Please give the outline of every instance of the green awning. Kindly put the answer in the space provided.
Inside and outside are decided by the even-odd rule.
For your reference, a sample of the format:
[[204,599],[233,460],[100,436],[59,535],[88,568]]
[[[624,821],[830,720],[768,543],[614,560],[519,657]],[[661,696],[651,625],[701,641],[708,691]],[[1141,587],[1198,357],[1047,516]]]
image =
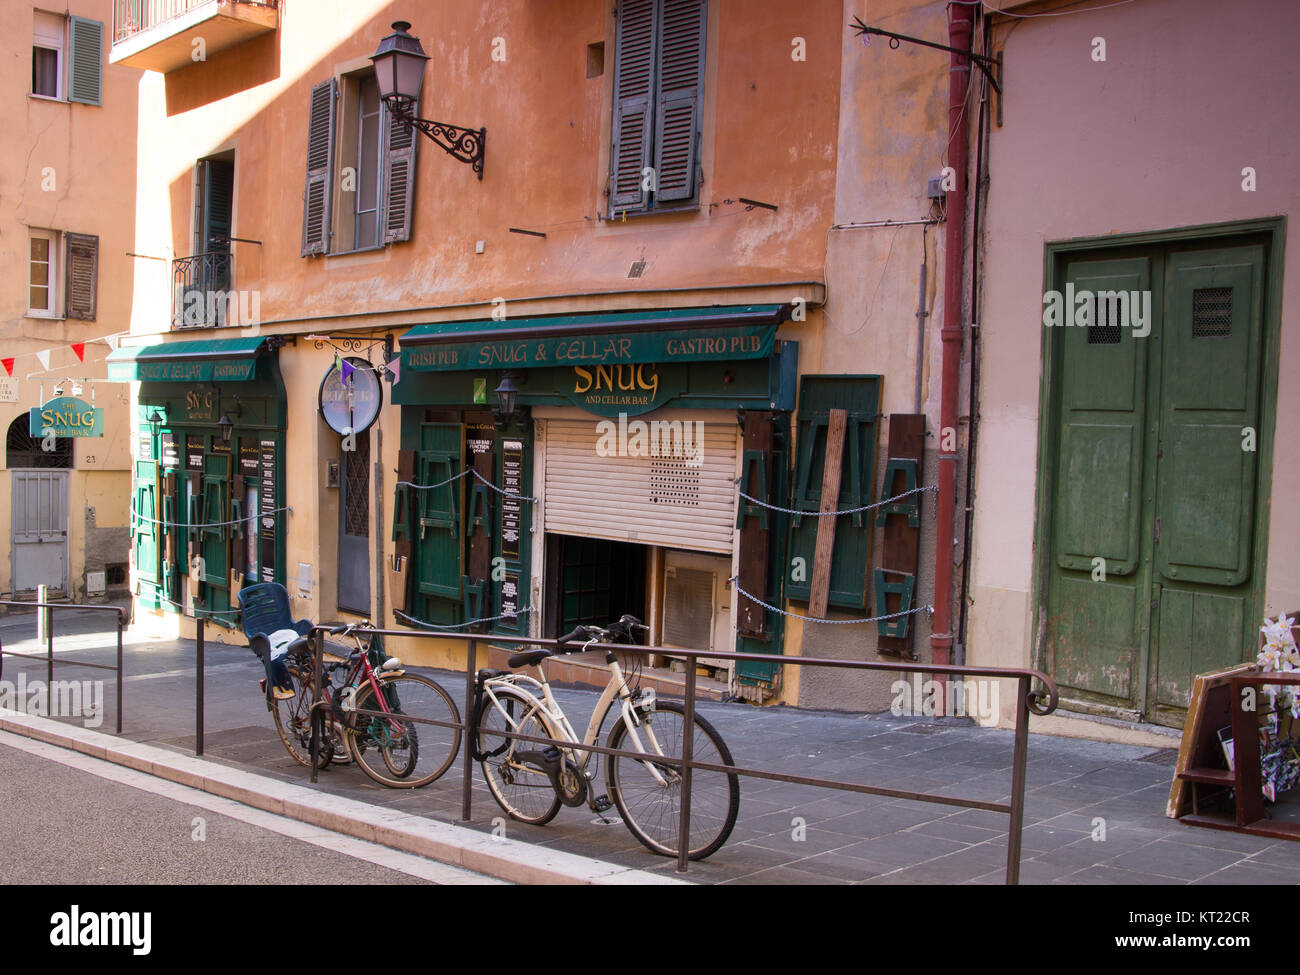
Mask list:
[[777,326],[787,317],[785,305],[747,305],[676,309],[656,309],[627,312],[437,323],[416,326],[401,337],[402,368],[423,371],[507,369],[600,364],[743,360],[773,356]]
[[227,339],[212,339],[171,342],[145,346],[117,348],[107,356],[109,381],[178,382],[221,382],[253,380],[255,376],[257,358],[267,340],[267,335]]

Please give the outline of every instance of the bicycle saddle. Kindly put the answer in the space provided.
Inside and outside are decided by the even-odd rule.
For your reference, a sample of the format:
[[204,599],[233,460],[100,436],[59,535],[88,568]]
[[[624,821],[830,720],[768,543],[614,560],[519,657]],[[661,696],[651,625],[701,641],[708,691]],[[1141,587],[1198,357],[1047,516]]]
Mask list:
[[509,667],[513,669],[536,664],[545,659],[553,656],[552,651],[542,648],[514,654],[508,660]]

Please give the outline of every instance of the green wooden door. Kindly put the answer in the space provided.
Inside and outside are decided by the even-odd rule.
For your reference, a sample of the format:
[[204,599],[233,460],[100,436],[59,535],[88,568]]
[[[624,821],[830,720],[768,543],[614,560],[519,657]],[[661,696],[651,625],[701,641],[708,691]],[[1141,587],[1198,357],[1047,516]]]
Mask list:
[[[1241,661],[1254,643],[1255,622],[1248,611],[1258,582],[1253,573],[1257,442],[1262,328],[1263,251],[1259,246],[1210,250],[1150,250],[1119,258],[1067,260],[1059,287],[1072,286],[1085,325],[1053,329],[1054,407],[1047,610],[1044,628],[1048,666],[1071,697],[1135,711],[1157,721],[1179,724],[1195,674]],[[1124,305],[1104,292],[1127,294]]]
[[1153,628],[1152,666],[1148,678],[1148,706],[1158,712],[1184,708],[1195,674],[1238,662],[1256,645],[1258,621],[1252,617],[1254,534],[1257,474],[1264,253],[1261,246],[1173,253],[1166,262],[1166,292],[1157,470],[1153,594],[1159,624]]
[[419,615],[430,622],[443,623],[455,622],[461,603],[463,537],[462,518],[464,491],[463,477],[454,479],[463,469],[463,425],[458,423],[425,423],[420,426],[420,446],[416,460],[416,484],[440,486],[416,492],[417,523],[414,527],[418,571],[416,585]]
[[199,553],[203,559],[199,593],[196,606],[213,615],[224,614],[230,610],[229,542],[231,537],[230,490],[231,453],[216,453],[210,442],[204,457],[204,468],[201,481],[201,523],[205,526],[198,531]]

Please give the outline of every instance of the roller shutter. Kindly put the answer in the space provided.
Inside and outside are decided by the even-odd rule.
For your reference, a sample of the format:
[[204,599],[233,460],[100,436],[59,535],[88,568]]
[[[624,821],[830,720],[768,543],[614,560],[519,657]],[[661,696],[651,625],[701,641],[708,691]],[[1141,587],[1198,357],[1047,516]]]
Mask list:
[[[626,431],[622,438],[617,435],[618,419],[604,426],[596,419],[549,419],[545,431],[545,492],[543,498],[545,526],[548,532],[722,553],[732,552],[736,515],[736,462],[739,431],[733,413],[714,411],[661,410],[626,420]],[[604,435],[606,447],[615,447],[621,438],[627,448],[605,457],[596,450]],[[703,452],[695,465],[693,451],[697,438]],[[638,431],[643,431],[640,445],[635,439]],[[654,447],[662,445],[657,457]]]

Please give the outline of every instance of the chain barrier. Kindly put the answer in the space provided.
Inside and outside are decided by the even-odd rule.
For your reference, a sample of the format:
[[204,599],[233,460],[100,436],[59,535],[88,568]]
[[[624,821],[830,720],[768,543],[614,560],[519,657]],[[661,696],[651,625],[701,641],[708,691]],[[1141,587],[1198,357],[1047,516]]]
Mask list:
[[807,622],[834,624],[864,624],[886,620],[925,611],[933,614],[933,606],[925,605],[891,614],[886,614],[867,618],[849,619],[835,619],[811,617],[783,610],[767,603],[747,592],[739,586],[738,576],[733,576],[729,580],[741,595],[768,610],[783,616],[795,618]]
[[737,494],[744,499],[767,509],[791,515],[814,517],[826,517],[855,514],[874,509],[897,501],[913,494],[938,491],[936,485],[928,485],[909,490],[893,497],[855,508],[825,512],[809,510],[792,509],[770,504],[746,494],[738,489]]

